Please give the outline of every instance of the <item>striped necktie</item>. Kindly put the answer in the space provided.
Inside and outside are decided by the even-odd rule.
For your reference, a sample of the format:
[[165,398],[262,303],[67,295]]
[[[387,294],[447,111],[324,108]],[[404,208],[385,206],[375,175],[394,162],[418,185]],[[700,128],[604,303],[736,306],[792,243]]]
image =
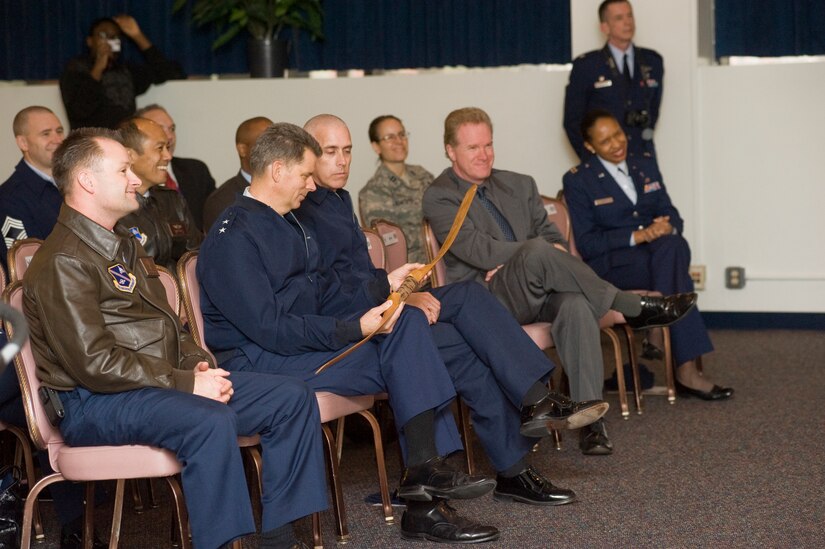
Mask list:
[[512,242],[516,241],[514,233],[510,225],[495,205],[490,200],[486,195],[487,188],[480,186],[477,191],[477,196],[479,200],[489,212],[500,228],[505,237],[506,240]]

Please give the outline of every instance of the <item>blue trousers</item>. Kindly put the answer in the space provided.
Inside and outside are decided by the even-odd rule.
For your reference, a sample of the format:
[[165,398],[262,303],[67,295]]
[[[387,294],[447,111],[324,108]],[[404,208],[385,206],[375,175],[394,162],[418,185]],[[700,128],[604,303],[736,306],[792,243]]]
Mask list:
[[461,282],[428,291],[442,303],[438,322],[432,328],[433,336],[458,393],[470,409],[474,428],[496,470],[503,471],[516,463],[530,451],[537,440],[522,436],[519,431],[521,403],[528,389],[539,380],[545,382],[554,368],[553,364],[526,334],[510,313],[488,290],[474,282]]
[[[603,278],[621,289],[652,289],[666,295],[675,293],[692,292],[694,288],[689,272],[691,253],[687,242],[681,235],[667,235],[646,244],[632,247],[633,259],[624,264],[611,266],[610,270],[604,274]],[[714,350],[698,307],[670,327],[674,358],[677,366]]]
[[263,505],[262,530],[267,531],[327,507],[327,501],[319,415],[315,395],[304,383],[280,376],[265,376],[237,371],[230,376],[235,393],[228,404],[173,390],[148,388],[117,393],[94,393],[82,388],[60,394],[67,413],[60,426],[65,441],[72,446],[141,444],[156,446],[172,451],[183,465],[182,479],[194,545],[198,548],[214,548],[256,530],[236,436],[260,434],[263,453]]
[[314,352],[288,356],[268,352],[253,344],[247,345],[230,358],[222,360],[221,367],[230,371],[252,371],[299,378],[315,391],[326,391],[349,396],[387,392],[402,441],[402,451],[407,455],[403,434],[403,426],[416,415],[433,408],[436,412],[435,425],[436,447],[442,456],[463,448],[449,405],[456,395],[451,379],[435,345],[424,313],[414,307],[405,307],[391,333],[375,337],[354,353],[317,375],[313,372],[328,360],[341,352]]

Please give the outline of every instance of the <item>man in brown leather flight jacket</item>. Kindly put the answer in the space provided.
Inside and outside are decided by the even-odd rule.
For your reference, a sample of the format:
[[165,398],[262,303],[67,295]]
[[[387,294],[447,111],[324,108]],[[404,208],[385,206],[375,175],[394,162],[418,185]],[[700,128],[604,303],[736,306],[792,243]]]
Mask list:
[[209,355],[182,332],[177,317],[169,307],[154,263],[118,219],[138,208],[137,190],[141,182],[132,172],[130,156],[114,131],[89,128],[72,133],[54,155],[54,176],[65,201],[55,228],[33,259],[24,282],[24,310],[31,329],[32,346],[42,384],[54,390],[66,413],[58,425],[66,443],[72,446],[143,444],[169,449],[183,465],[182,479],[195,547],[214,548],[256,531],[236,436],[260,433],[264,462],[287,465],[265,467],[263,474],[263,503],[261,547],[289,547],[295,542],[291,521],[327,507],[318,407],[313,392],[300,380],[273,375],[213,369]]
[[170,152],[168,139],[162,127],[149,119],[135,117],[125,122],[120,129],[124,145],[131,150],[132,158],[132,169],[142,182],[137,192],[140,209],[125,216],[121,222],[143,246],[147,253],[153,257],[156,263],[174,271],[177,261],[186,251],[197,249],[203,238],[182,194],[163,185],[167,180],[167,170],[172,157]]

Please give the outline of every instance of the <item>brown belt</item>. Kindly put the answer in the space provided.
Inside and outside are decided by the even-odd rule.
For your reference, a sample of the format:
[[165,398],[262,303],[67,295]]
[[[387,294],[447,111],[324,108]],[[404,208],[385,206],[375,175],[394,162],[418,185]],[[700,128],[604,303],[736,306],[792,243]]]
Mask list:
[[392,301],[392,305],[382,314],[382,324],[363,339],[340,354],[332,358],[314,372],[318,374],[349,355],[372,338],[377,333],[382,330],[401,304],[405,302],[409,296],[417,290],[419,286],[434,267],[445,255],[454,241],[464,221],[477,189],[477,185],[472,185],[465,194],[447,237],[435,258],[429,263],[410,272],[398,289],[390,294],[388,300]]

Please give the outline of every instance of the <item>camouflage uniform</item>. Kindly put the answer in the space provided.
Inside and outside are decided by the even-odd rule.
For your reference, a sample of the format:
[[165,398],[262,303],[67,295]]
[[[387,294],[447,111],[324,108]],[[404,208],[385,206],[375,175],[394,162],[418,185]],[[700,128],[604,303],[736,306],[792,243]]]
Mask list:
[[424,193],[434,179],[433,175],[423,168],[415,165],[406,165],[405,179],[399,178],[381,162],[373,176],[359,192],[359,209],[362,224],[369,226],[372,221],[382,218],[397,224],[401,227],[407,240],[408,250],[408,261],[426,263],[426,257],[421,234],[421,225],[423,217],[422,202]]

